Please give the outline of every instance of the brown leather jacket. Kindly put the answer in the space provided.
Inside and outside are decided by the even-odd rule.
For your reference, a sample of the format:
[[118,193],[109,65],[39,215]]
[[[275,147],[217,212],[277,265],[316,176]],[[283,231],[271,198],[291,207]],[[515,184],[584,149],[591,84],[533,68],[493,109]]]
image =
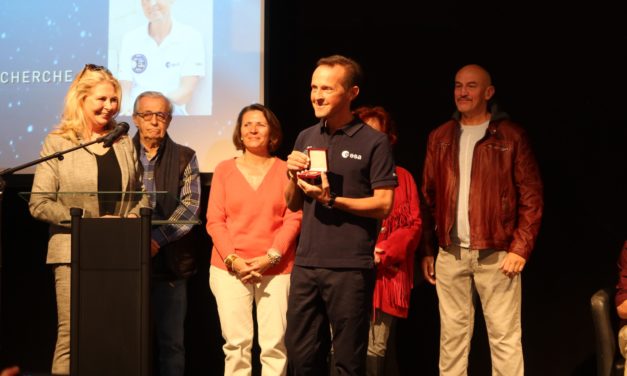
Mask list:
[[[510,120],[503,114],[497,114],[492,117],[485,136],[476,144],[473,155],[469,199],[470,249],[500,249],[515,253],[527,259],[531,253],[539,230],[543,208],[543,188],[539,169],[524,130]],[[452,119],[431,132],[429,137],[423,173],[422,190],[426,205],[434,217],[436,234],[441,248],[451,245],[451,233],[456,217],[459,183],[459,153],[460,125],[457,119]],[[426,255],[434,255],[433,249],[425,249]]]

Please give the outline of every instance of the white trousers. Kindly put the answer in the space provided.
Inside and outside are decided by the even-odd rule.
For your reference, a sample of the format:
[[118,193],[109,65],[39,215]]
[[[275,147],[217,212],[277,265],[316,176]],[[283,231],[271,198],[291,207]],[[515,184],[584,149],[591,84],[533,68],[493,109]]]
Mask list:
[[524,365],[521,338],[521,283],[520,274],[510,279],[498,269],[507,253],[503,251],[485,250],[480,251],[457,247],[451,247],[447,250],[440,248],[436,263],[436,289],[438,294],[441,325],[439,366],[441,375],[467,375],[468,358],[474,326],[475,309],[474,304],[474,295],[478,294],[485,319],[491,354],[492,368],[492,375],[524,375]]
[[245,284],[228,272],[219,268],[211,266],[209,272],[209,282],[211,290],[216,299],[222,334],[225,341],[223,348],[225,355],[225,365],[224,374],[229,376],[246,375],[251,375],[252,371],[251,351],[254,338],[253,301],[256,307],[258,334],[258,339],[263,376],[285,375],[287,370],[287,354],[284,342],[284,335],[287,324],[286,317],[290,278],[289,274],[262,276],[261,282],[253,284]]

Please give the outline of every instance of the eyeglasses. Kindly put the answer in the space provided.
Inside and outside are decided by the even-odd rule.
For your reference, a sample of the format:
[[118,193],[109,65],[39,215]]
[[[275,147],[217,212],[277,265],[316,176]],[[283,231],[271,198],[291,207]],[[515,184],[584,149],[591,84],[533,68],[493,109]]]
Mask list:
[[105,67],[100,65],[90,64],[86,64],[80,74],[78,79],[80,80],[86,71],[104,71],[111,75],[111,72]]
[[150,121],[153,119],[153,115],[156,116],[157,120],[161,122],[164,122],[168,120],[170,116],[168,113],[160,112],[154,112],[149,111],[145,112],[137,112],[133,114],[140,117],[145,121]]

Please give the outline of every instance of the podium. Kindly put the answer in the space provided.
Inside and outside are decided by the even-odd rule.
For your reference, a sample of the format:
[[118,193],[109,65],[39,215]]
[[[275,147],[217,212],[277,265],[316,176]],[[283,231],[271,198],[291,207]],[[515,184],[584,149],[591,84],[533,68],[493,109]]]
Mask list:
[[70,369],[71,375],[129,375],[152,376],[152,351],[150,301],[151,267],[150,243],[152,225],[196,225],[200,220],[182,221],[152,220],[152,207],[158,195],[167,195],[167,192],[28,192],[20,195],[29,196],[30,202],[46,200],[71,204],[70,220],[51,225],[57,230],[69,225],[68,230],[71,235],[71,302]]
[[72,208],[72,242],[71,323],[71,375],[134,375],[147,376],[152,375],[151,365],[150,316],[150,233],[152,209],[142,207],[140,220],[124,218],[82,218],[83,209]]

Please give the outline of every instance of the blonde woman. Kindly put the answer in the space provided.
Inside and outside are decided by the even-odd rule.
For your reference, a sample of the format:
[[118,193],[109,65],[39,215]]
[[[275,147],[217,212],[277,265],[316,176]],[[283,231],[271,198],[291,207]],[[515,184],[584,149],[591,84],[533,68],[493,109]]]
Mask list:
[[[110,200],[94,200],[87,202],[80,196],[36,194],[39,192],[84,192],[107,191],[132,191],[141,189],[136,160],[131,140],[125,135],[110,147],[105,147],[99,142],[66,154],[62,160],[51,159],[38,165],[35,173],[29,209],[34,218],[50,223],[50,237],[48,245],[47,262],[54,270],[58,318],[58,332],[51,373],[59,376],[69,374],[70,356],[70,271],[71,253],[70,228],[60,223],[70,220],[70,207],[82,207],[86,216],[94,217],[120,214]],[[41,156],[48,156],[94,140],[110,132],[116,124],[115,117],[118,113],[121,99],[121,86],[107,69],[101,66],[89,64],[84,67],[71,84],[65,98],[64,107],[60,123],[44,140]]]

